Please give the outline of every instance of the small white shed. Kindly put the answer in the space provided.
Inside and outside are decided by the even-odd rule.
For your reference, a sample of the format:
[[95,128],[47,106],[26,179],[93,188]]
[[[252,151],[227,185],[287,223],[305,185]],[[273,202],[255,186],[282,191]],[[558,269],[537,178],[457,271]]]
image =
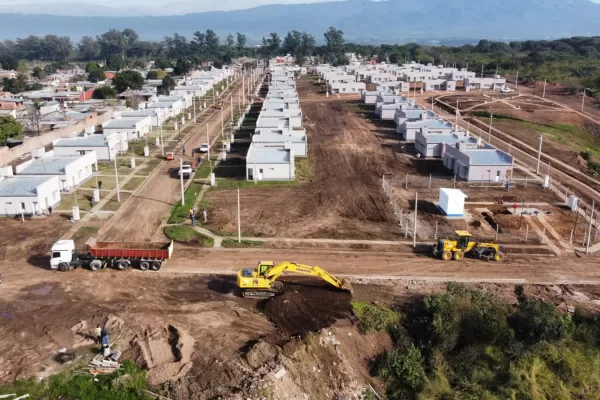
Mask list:
[[460,217],[464,216],[464,203],[467,196],[461,191],[457,189],[447,188],[440,188],[439,201],[439,207],[442,212],[447,216],[452,217]]

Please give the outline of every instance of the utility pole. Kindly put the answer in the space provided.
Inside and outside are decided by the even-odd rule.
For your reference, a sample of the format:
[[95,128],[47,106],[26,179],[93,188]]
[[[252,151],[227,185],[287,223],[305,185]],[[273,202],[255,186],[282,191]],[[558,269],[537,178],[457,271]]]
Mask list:
[[491,144],[491,135],[492,127],[493,117],[493,113],[491,113],[490,117],[490,121],[488,135],[488,143]]
[[417,214],[418,196],[418,192],[416,192],[415,195],[415,203],[414,218],[413,237],[413,248],[416,248],[416,242],[417,222]]
[[586,88],[584,88],[583,91],[582,101],[581,110],[583,113],[584,109],[584,105],[586,94]]
[[[115,176],[117,195],[117,200],[120,204],[120,193],[118,177],[117,160],[118,150],[117,150],[114,157],[114,162]],[[120,147],[120,141],[119,143],[119,149]]]
[[481,71],[481,75],[480,78],[483,78],[484,64],[482,63]]
[[242,97],[243,99],[242,104],[245,105],[245,98],[244,100],[245,94],[245,84],[244,69],[242,69],[242,74],[241,79],[242,77]]
[[241,234],[240,215],[240,191],[238,187],[237,192],[237,216],[238,236],[238,243],[241,243]]
[[546,78],[544,79],[543,90],[543,96],[541,97],[545,98],[546,88]]
[[209,132],[208,123],[206,126],[206,137],[208,148],[207,155],[207,159],[210,160],[210,156],[211,146],[209,136]]
[[518,87],[518,82],[519,70],[517,70],[515,82],[515,91]]
[[540,135],[539,140],[539,145],[537,161],[536,174],[537,175],[539,175],[540,163],[542,150],[543,136],[544,135]]
[[589,229],[588,228],[589,233],[587,238],[586,249],[586,254],[589,252],[590,242],[592,228],[593,218],[594,212],[595,200],[593,200],[592,203],[590,218]]
[[[221,107],[221,136],[222,142],[224,138],[224,129],[223,110]],[[224,142],[223,142],[223,146],[225,145]]]
[[457,100],[457,103],[455,113],[455,124],[457,128],[458,131],[458,121],[459,107],[459,103]]
[[163,132],[162,128],[162,124],[160,124],[160,135],[161,149],[161,153],[164,158],[164,145],[162,132]]
[[180,161],[180,166],[179,173],[180,179],[181,197],[181,204],[182,206],[185,205],[184,192],[183,174],[182,172],[183,160],[181,156]]
[[194,124],[198,123],[197,122],[196,115],[195,96],[191,97],[193,98],[193,110],[194,120]]

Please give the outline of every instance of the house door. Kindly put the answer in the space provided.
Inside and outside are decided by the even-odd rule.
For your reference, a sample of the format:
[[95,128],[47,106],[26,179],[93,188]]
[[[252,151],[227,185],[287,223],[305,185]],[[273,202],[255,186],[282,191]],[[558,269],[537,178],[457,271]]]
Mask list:
[[248,179],[250,180],[254,180],[253,172],[253,168],[248,168]]

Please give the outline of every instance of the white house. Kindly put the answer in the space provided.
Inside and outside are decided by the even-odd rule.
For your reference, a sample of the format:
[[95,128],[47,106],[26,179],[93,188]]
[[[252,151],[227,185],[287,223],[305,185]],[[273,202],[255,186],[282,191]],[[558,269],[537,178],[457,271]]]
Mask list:
[[263,103],[261,111],[276,110],[300,110],[299,101],[297,98],[293,99],[286,99],[272,98],[264,101]]
[[495,90],[496,88],[500,88],[505,85],[506,79],[498,77],[496,78],[485,78],[469,77],[464,80],[464,87],[467,89],[490,89]]
[[131,141],[142,137],[146,135],[150,132],[152,121],[150,116],[144,116],[146,117],[130,118],[125,118],[119,117],[106,122],[103,125],[103,134],[108,135],[114,133],[123,140]]
[[192,106],[192,96],[186,92],[184,93],[180,93],[177,95],[166,96],[162,95],[158,97],[158,102],[163,102],[172,103],[174,108],[180,112]]
[[259,148],[251,143],[246,158],[246,180],[291,180],[295,179],[295,172],[294,155],[293,150],[280,148]]
[[97,171],[97,159],[95,151],[90,151],[82,155],[78,155],[46,156],[31,160],[14,167],[16,175],[21,176],[41,177],[42,176],[58,176],[60,183],[60,189],[66,191],[77,186],[86,180],[93,176],[94,166]]
[[91,134],[93,135],[70,138],[58,139],[53,142],[53,148],[55,156],[78,154],[81,155],[94,151],[98,160],[103,161],[111,161],[117,153],[128,150],[128,142],[119,140],[115,134],[104,135],[98,134]]
[[34,214],[39,214],[50,206],[54,207],[61,201],[59,177],[55,176],[29,177],[12,176],[0,177],[0,215],[9,216],[21,215],[21,213],[29,215]]
[[144,109],[129,111],[124,111],[120,113],[121,119],[137,119],[141,118],[150,117],[151,125],[153,127],[158,127],[166,122],[167,117],[164,109],[158,108],[152,108],[148,109]]
[[164,109],[167,120],[168,119],[176,116],[182,112],[181,103],[182,102],[176,103],[163,101],[159,101],[154,103],[150,103],[147,105],[147,109],[154,109],[159,108]]
[[295,157],[300,157],[302,158],[307,156],[307,139],[306,135],[292,134],[283,135],[272,131],[267,131],[252,135],[252,143],[257,148],[275,148],[292,149]]
[[331,93],[338,94],[356,94],[366,89],[366,84],[363,82],[335,82],[330,85]]

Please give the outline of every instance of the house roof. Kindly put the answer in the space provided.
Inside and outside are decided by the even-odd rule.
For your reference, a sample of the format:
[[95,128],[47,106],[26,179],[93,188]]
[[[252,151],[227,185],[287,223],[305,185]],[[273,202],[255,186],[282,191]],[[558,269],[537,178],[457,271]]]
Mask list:
[[452,129],[452,124],[446,122],[442,120],[428,119],[430,120],[425,120],[425,125],[430,129],[444,129],[444,128],[448,129]]
[[69,139],[60,139],[52,146],[57,147],[102,147],[107,146],[107,138],[103,135],[98,134],[94,134],[86,137],[73,138]]
[[147,105],[147,108],[172,108],[173,106],[173,102],[168,102],[161,101],[157,102],[151,103]]
[[448,197],[459,196],[463,196],[461,197],[467,198],[468,196],[461,191],[461,190],[453,188],[440,188],[440,192],[442,192],[448,195]]
[[18,174],[22,175],[52,175],[63,174],[65,171],[65,167],[82,157],[79,155],[74,155],[72,156],[66,156],[44,157],[35,160]]
[[466,155],[470,158],[470,165],[513,165],[513,160],[511,156],[499,150],[495,149],[470,149],[468,150],[461,150],[462,153]]
[[252,136],[252,141],[260,143],[275,143],[296,142],[306,142],[306,135],[300,134],[282,134],[275,132],[261,132],[260,134],[256,134]]
[[1,180],[0,181],[0,197],[33,197],[37,195],[37,187],[42,184],[53,178],[54,177],[20,177],[7,177]]
[[273,148],[256,148],[251,146],[247,154],[246,161],[247,164],[259,163],[262,164],[286,164],[290,162],[290,152],[289,150]]
[[158,114],[160,109],[154,108],[152,109],[145,109],[137,110],[122,112],[121,115],[122,118],[139,117],[154,116]]
[[110,121],[105,125],[103,126],[103,130],[110,129],[130,129],[135,128],[137,123],[141,121],[143,118],[127,118],[123,119],[114,119]]

